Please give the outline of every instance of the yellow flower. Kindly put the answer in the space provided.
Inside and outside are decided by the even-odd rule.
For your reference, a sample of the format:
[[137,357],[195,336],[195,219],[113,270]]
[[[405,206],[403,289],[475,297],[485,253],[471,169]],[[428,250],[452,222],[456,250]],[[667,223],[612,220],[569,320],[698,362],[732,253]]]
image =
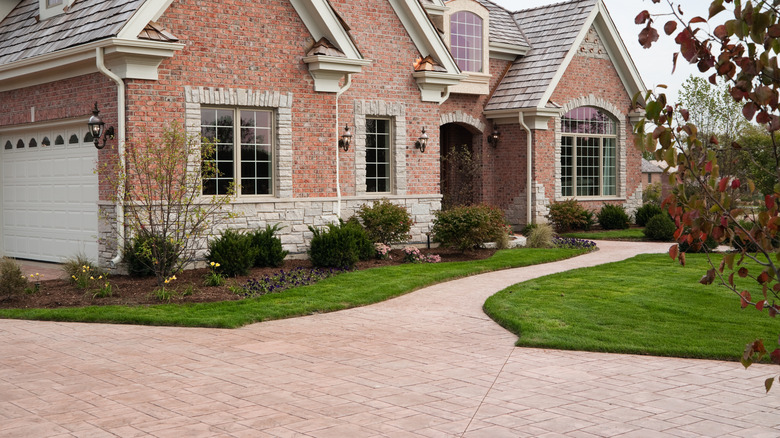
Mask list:
[[220,265],[221,264],[217,263],[216,262],[215,267],[220,267]]
[[94,280],[94,277],[92,276],[90,276],[90,280]]
[[75,274],[74,276],[73,274],[72,277],[75,281],[76,277]]

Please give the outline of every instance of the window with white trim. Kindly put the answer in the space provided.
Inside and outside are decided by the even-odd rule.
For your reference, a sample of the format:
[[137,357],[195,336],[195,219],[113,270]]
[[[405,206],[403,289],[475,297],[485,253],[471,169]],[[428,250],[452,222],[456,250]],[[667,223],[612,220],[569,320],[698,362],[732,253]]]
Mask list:
[[567,112],[561,119],[561,192],[562,196],[593,197],[617,196],[617,174],[616,170],[617,150],[617,123],[606,113],[591,107],[580,107]]
[[483,20],[477,15],[468,11],[459,11],[451,15],[450,20],[450,46],[451,52],[458,66],[462,71],[479,72],[483,72]]
[[203,181],[203,195],[223,195],[229,193],[231,187],[235,187],[238,194],[248,196],[273,194],[274,187],[273,182],[273,112],[269,110],[214,108],[201,107],[201,135],[215,144],[215,151],[210,160],[216,164],[217,176]]
[[366,191],[372,193],[386,193],[392,191],[391,180],[392,171],[391,166],[391,120],[379,118],[366,118]]

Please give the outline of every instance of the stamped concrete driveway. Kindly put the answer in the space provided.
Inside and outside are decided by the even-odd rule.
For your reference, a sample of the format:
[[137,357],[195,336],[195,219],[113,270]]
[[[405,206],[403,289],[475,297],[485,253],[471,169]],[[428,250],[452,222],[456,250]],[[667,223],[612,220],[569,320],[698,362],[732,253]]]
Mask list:
[[256,324],[236,330],[196,329],[0,320],[0,436],[39,437],[147,436],[164,437],[226,436],[333,437],[520,437],[524,436],[613,437],[780,437],[780,390],[763,395],[762,380],[776,371],[776,367],[756,366],[745,371],[738,363],[517,348],[512,345],[517,339],[482,314],[481,305],[489,295],[514,283],[555,272],[627,258],[637,253],[666,251],[666,244],[600,242],[601,251],[566,261],[488,274],[438,285],[376,305],[334,313]]

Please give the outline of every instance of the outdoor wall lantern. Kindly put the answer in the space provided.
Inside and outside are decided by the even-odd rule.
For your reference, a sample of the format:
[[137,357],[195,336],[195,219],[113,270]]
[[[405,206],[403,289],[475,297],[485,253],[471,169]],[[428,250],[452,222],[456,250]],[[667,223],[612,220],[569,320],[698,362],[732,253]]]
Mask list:
[[488,144],[492,145],[493,147],[497,147],[500,138],[500,134],[497,128],[497,127],[494,126],[492,133],[488,135],[487,140]]
[[427,145],[428,138],[429,138],[427,134],[426,133],[425,127],[423,127],[422,130],[421,134],[417,141],[415,141],[415,148],[421,149],[419,150],[424,153]]
[[350,132],[350,128],[348,124],[346,124],[344,130],[344,134],[342,134],[338,142],[338,146],[342,148],[345,152],[348,151],[351,141],[352,135]]
[[[93,114],[88,121],[88,127],[93,138],[94,144],[97,149],[102,149],[105,147],[107,140],[114,139],[114,127],[110,126],[103,132],[105,124],[102,120],[99,114],[100,112],[97,106],[97,102],[96,101],[92,112]],[[102,146],[100,143],[101,134],[103,138]]]

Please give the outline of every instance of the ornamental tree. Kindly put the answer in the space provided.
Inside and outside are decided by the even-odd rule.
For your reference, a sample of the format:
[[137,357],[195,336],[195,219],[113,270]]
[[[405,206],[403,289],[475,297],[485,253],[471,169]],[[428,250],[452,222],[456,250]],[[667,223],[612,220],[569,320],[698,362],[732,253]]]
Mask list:
[[[636,127],[637,145],[678,170],[669,176],[676,186],[674,192],[661,203],[675,220],[675,240],[698,249],[709,236],[722,245],[737,242],[738,251],[729,253],[719,260],[710,257],[710,268],[699,281],[703,284],[719,283],[734,292],[742,308],[752,307],[773,317],[780,313],[780,216],[780,186],[756,185],[755,179],[737,176],[734,169],[746,166],[749,161],[761,163],[761,171],[772,181],[777,181],[780,174],[780,149],[777,136],[780,129],[779,93],[780,73],[777,56],[780,51],[780,0],[765,1],[713,0],[706,14],[689,16],[680,2],[665,0],[670,12],[656,16],[645,10],[636,15],[635,23],[644,27],[639,33],[639,42],[647,49],[660,38],[657,26],[680,47],[672,60],[673,69],[682,59],[696,66],[712,85],[724,84],[730,96],[741,107],[741,117],[761,127],[768,137],[765,157],[753,156],[755,149],[746,149],[735,139],[724,145],[716,135],[707,135],[693,121],[690,108],[669,102],[664,92],[635,96],[635,103],[644,99],[646,117]],[[769,348],[760,339],[747,343],[741,363],[746,367],[768,355],[774,363],[780,364],[780,348]],[[721,157],[723,147],[741,152],[737,156],[742,166],[725,166]],[[685,254],[676,243],[668,250],[671,257],[685,265]],[[768,392],[776,378],[766,379],[765,386]],[[748,287],[761,291],[751,294]]]

